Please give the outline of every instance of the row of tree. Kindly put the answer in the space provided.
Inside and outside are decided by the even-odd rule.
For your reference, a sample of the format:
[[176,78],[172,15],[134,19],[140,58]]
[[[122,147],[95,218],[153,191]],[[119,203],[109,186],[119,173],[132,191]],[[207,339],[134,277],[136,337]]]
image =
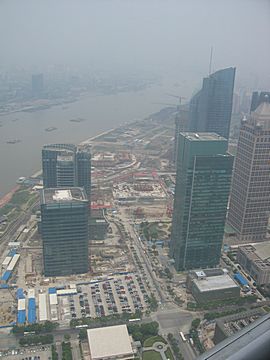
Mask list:
[[71,343],[69,342],[62,342],[62,360],[72,360],[72,356]]
[[70,322],[70,327],[74,328],[77,326],[84,325],[88,325],[89,328],[94,328],[98,327],[114,325],[118,325],[127,323],[129,319],[137,318],[141,318],[142,314],[142,311],[138,311],[134,314],[125,313],[119,314],[114,314],[97,318],[88,318],[72,319]]
[[40,344],[44,345],[45,344],[49,344],[53,343],[54,339],[53,335],[52,334],[49,334],[45,335],[31,335],[20,338],[19,343],[21,346],[36,345]]
[[177,341],[173,335],[174,334],[169,333],[167,337],[167,339],[171,347],[174,354],[175,359],[178,360],[184,360],[183,355],[181,354],[179,346]]
[[46,321],[43,323],[37,323],[26,325],[14,325],[12,329],[12,332],[15,334],[23,334],[26,332],[33,332],[37,334],[44,333],[52,332],[54,330],[59,326],[59,323],[56,322]]
[[142,343],[149,337],[158,335],[159,327],[159,325],[156,321],[148,323],[142,324],[129,324],[128,327],[128,331],[131,336],[132,334],[132,336],[135,341],[139,341]]

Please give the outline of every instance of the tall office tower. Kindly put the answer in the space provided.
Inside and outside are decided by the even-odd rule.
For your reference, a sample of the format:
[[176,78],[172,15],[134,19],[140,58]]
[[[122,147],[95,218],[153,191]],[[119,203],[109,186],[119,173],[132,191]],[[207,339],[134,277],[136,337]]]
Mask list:
[[251,112],[255,111],[260,104],[264,102],[265,102],[266,97],[267,95],[270,99],[270,92],[262,91],[264,92],[253,92],[252,95],[251,101],[250,112]]
[[42,153],[43,183],[45,188],[60,187],[73,187],[78,186],[84,188],[88,196],[90,196],[91,186],[91,157],[89,149],[77,147],[71,144],[51,144],[43,146]]
[[40,74],[33,74],[32,77],[32,94],[34,97],[38,97],[42,95],[44,90],[44,86],[43,75],[42,73]]
[[180,132],[184,132],[188,130],[188,126],[189,112],[185,105],[184,106],[183,104],[177,113],[175,119],[175,130],[174,143],[174,147],[172,156],[172,160],[175,165],[177,162],[177,156],[178,140],[178,136]]
[[77,162],[77,183],[79,187],[84,187],[85,190],[89,197],[91,190],[91,160],[90,151],[86,151],[85,149],[78,149],[77,152],[76,156]]
[[216,72],[203,79],[203,84],[202,89],[193,96],[190,102],[190,117],[189,121],[190,125],[189,130],[192,132],[214,132],[222,136],[227,139],[229,139],[230,126],[233,101],[233,96],[235,73],[235,68],[226,68],[228,69],[223,69]]
[[170,256],[175,260],[175,267],[177,271],[187,270],[197,268],[213,267],[218,265],[220,258],[230,185],[233,162],[233,157],[227,153],[227,140],[224,138],[214,133],[187,133],[179,133],[177,170],[174,205],[171,240],[170,245]]
[[86,273],[89,269],[88,258],[88,230],[89,208],[89,201],[83,188],[48,188],[41,191],[41,231],[43,243],[43,254],[44,276],[64,276],[74,274]]
[[254,242],[264,240],[266,236],[268,220],[270,212],[270,164],[269,160],[270,148],[270,108],[269,97],[266,96],[264,100],[250,116],[248,120],[244,120],[241,125],[234,168],[228,216],[228,223],[236,230],[239,240],[244,240],[250,242]]

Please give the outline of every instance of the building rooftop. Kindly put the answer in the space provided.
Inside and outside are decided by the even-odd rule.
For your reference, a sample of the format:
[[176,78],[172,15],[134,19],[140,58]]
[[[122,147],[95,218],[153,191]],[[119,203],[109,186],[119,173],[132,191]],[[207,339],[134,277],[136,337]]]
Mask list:
[[255,263],[257,267],[258,267],[262,270],[269,269],[270,267],[270,241],[265,241],[265,242],[249,244],[241,246],[239,246],[239,251],[243,252],[249,259]]
[[251,324],[245,327],[241,330],[236,333],[223,341],[219,344],[210,350],[198,357],[197,360],[244,360],[254,360],[252,359],[260,360],[269,359],[270,345],[269,341],[270,333],[270,315],[268,314],[258,319]]
[[235,287],[239,288],[238,287],[238,286],[232,279],[229,275],[225,274],[222,275],[214,276],[207,277],[206,279],[194,279],[193,281],[201,292],[204,292],[214,290],[220,290]]
[[57,158],[58,161],[67,161],[71,162],[74,161],[74,157],[72,155],[64,154],[65,155],[61,154],[63,155],[58,155]]
[[238,332],[238,331],[252,323],[260,317],[266,314],[264,310],[261,308],[257,308],[259,309],[255,309],[227,316],[216,320],[217,325],[221,328],[223,333],[228,337]]
[[47,188],[42,190],[41,195],[41,204],[61,203],[68,202],[80,201],[80,202],[84,201],[88,201],[85,192],[83,188],[75,187],[71,187],[73,188]]
[[119,357],[124,357],[125,355],[132,354],[133,352],[131,344],[131,340],[127,330],[127,325],[120,325],[118,326],[112,326],[87,330],[88,339],[91,357],[92,360],[105,358],[112,357],[112,358]]
[[265,99],[265,101],[260,104],[255,111],[256,114],[261,116],[265,116],[269,117],[270,115],[270,105],[269,98],[266,94]]
[[179,133],[181,134],[191,141],[227,141],[225,138],[215,133],[210,133],[202,132],[204,133],[184,132]]
[[264,261],[270,258],[270,242],[268,241],[266,242],[258,243],[253,245],[254,251],[258,257]]
[[76,150],[76,146],[72,144],[47,144],[43,146],[44,151],[45,150],[60,151],[70,151],[75,152]]

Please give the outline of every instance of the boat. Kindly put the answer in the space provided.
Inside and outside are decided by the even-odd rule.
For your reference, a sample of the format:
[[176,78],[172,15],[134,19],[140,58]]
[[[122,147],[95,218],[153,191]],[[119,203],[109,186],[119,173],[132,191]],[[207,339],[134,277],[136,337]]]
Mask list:
[[74,122],[75,122],[79,123],[84,121],[87,120],[82,118],[78,118],[76,119],[72,119],[69,121]]
[[54,127],[49,127],[44,130],[50,132],[55,130],[58,128]]
[[21,140],[17,139],[14,139],[6,141],[7,144],[15,144],[21,142]]
[[19,184],[23,184],[25,182],[26,178],[27,177],[21,177],[17,179],[16,183]]

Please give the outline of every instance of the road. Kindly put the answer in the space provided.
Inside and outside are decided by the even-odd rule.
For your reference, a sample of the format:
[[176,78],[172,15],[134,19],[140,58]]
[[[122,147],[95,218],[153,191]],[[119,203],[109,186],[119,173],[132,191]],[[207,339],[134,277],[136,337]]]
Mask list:
[[38,206],[39,202],[39,200],[38,200],[34,203],[21,214],[13,221],[10,223],[7,229],[0,239],[1,243],[1,252],[3,252],[3,249],[9,241],[15,241],[17,240],[13,238],[17,231],[19,227],[27,222],[32,214],[33,209]]
[[180,351],[182,354],[185,360],[193,360],[197,358],[198,356],[193,349],[188,341],[184,342],[183,341],[180,337],[178,333],[176,337],[179,342],[179,345]]
[[190,312],[184,310],[174,309],[162,309],[151,315],[151,317],[153,321],[157,321],[160,325],[160,330],[162,334],[174,333],[178,333],[180,331],[184,331],[182,332],[187,333],[189,331],[193,317]]
[[75,341],[71,341],[72,351],[72,356],[73,360],[81,360],[80,348],[79,347],[79,341],[77,340],[73,340]]
[[130,218],[125,216],[126,215],[125,211],[121,211],[121,215],[122,222],[127,231],[130,235],[130,237],[134,240],[133,244],[136,248],[139,253],[141,262],[144,266],[145,269],[148,276],[148,278],[150,278],[153,285],[159,298],[159,302],[162,304],[166,302],[166,297],[160,287],[160,285],[153,271],[152,266],[148,257],[146,254],[138,235],[133,225],[130,224]]

